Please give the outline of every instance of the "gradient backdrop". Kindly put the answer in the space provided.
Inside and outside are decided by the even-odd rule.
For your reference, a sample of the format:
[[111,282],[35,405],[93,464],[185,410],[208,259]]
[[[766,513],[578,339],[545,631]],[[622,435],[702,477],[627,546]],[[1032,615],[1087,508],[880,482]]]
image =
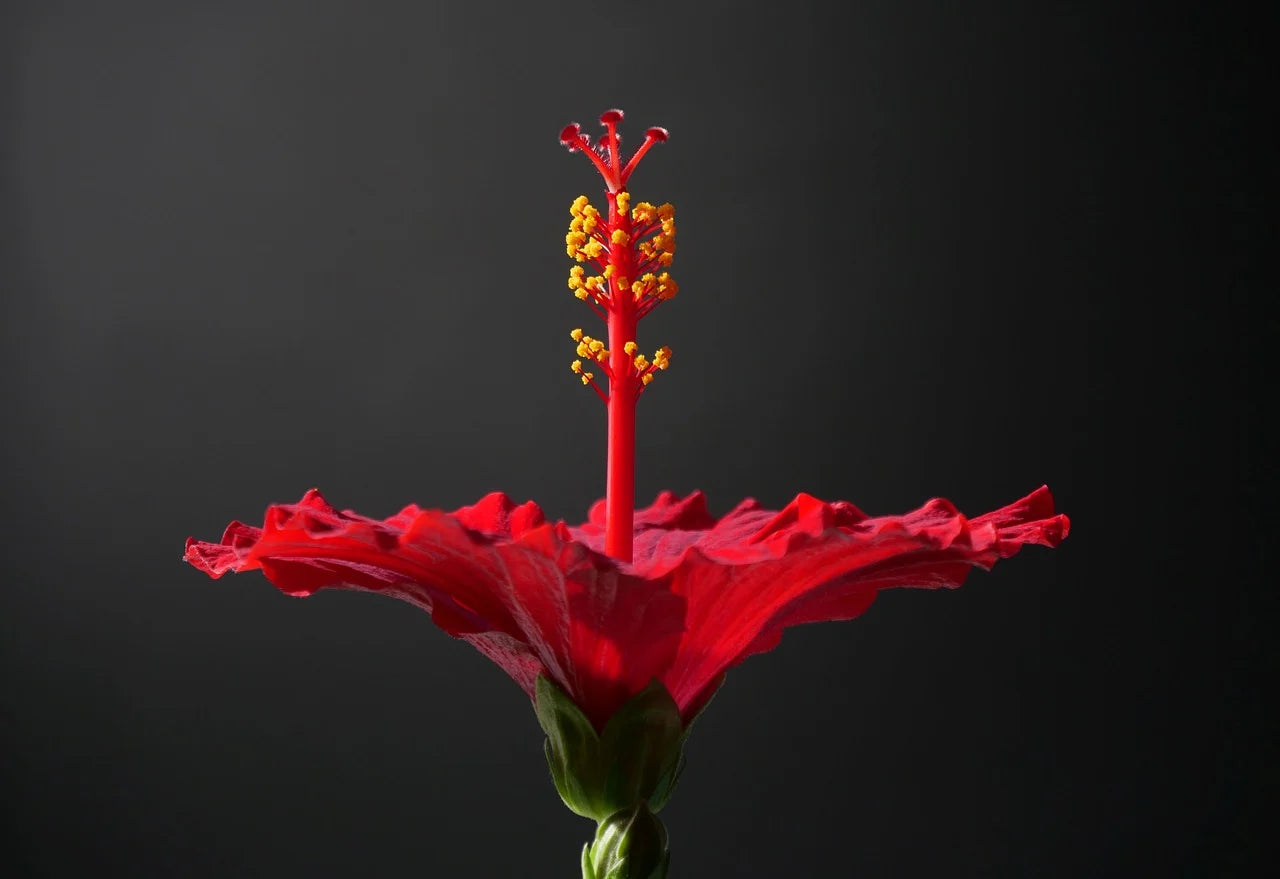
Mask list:
[[717,513],[749,495],[779,506],[803,490],[885,514],[942,495],[978,514],[1048,482],[1075,529],[1059,551],[1030,550],[952,593],[886,593],[860,621],[793,630],[778,650],[735,669],[691,742],[689,769],[668,812],[676,877],[1235,875],[1263,849],[1260,793],[1278,779],[1262,748],[1262,632],[1276,600],[1260,590],[1265,532],[1248,515],[1274,487],[1273,440],[1261,434],[1261,318],[1264,168],[1245,149],[1262,124],[1262,27],[1163,4],[1145,12],[1115,4],[765,3],[111,2],[43,0],[3,5],[0,133],[4,567],[0,593],[0,868],[12,876],[571,876],[591,826],[558,803],[529,701],[499,670],[409,606],[359,593],[289,600],[256,575],[213,582],[180,563],[183,543],[319,485],[333,503],[383,517],[410,501],[452,509],[497,488],[573,520],[604,490],[604,410],[569,374],[569,329],[594,319],[566,290],[563,239],[571,198],[601,190],[589,163],[556,145],[561,126],[621,106],[632,146],[652,123],[672,131],[632,180],[635,197],[678,205],[680,296],[643,325],[642,346],[672,345],[675,361],[640,407],[638,496],[703,488]]

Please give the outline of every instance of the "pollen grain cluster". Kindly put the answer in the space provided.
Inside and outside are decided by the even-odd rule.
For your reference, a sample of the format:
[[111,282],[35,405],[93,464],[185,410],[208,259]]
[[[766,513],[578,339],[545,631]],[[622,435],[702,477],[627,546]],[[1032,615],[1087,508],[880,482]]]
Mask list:
[[[567,254],[580,263],[569,270],[568,286],[575,296],[602,309],[601,316],[621,300],[620,291],[627,291],[637,307],[636,318],[643,317],[659,302],[673,298],[680,288],[667,271],[654,272],[671,266],[674,257],[676,232],[673,205],[666,203],[656,207],[648,202],[640,202],[630,209],[629,194],[624,191],[616,194],[614,210],[606,220],[585,196],[579,196],[570,206],[571,221],[565,238]],[[600,273],[588,275],[583,263],[591,263]],[[635,279],[629,283],[628,270]]]
[[[561,132],[561,142],[573,152],[584,153],[605,179],[607,210],[593,206],[587,196],[580,195],[569,205],[570,221],[565,238],[566,254],[576,262],[570,269],[566,285],[577,299],[584,301],[609,327],[609,338],[615,342],[633,337],[638,321],[679,292],[679,285],[667,270],[673,263],[676,240],[674,205],[667,203],[634,202],[626,184],[640,159],[654,144],[667,140],[665,128],[647,129],[644,142],[624,166],[616,130],[622,111],[610,110],[600,118],[608,133],[593,141],[576,123],[568,126]],[[637,393],[652,381],[654,372],[669,367],[670,348],[659,348],[651,360],[638,352],[634,341],[626,342],[626,357],[613,357],[603,341],[586,336],[580,328],[573,331],[578,357],[570,366],[585,385],[591,385],[604,400],[610,398],[594,381],[595,373],[584,371],[584,363],[594,362],[603,373],[610,393],[623,389]]]

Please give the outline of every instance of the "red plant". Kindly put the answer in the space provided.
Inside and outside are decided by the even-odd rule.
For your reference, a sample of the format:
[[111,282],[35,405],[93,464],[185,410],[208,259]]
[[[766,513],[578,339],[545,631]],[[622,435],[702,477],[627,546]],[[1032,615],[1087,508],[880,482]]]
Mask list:
[[[664,346],[647,359],[635,344],[638,321],[679,290],[669,273],[677,235],[671,204],[632,203],[626,184],[646,151],[668,137],[664,128],[650,128],[640,148],[623,164],[616,128],[623,113],[612,109],[600,117],[607,134],[594,144],[575,123],[562,130],[561,143],[588,156],[606,182],[607,210],[603,216],[583,195],[573,202],[566,249],[576,261],[567,284],[607,325],[605,341],[574,329],[578,355],[571,369],[607,403],[608,451],[606,494],[579,527],[548,521],[535,503],[516,504],[497,492],[452,513],[410,506],[383,521],[332,508],[314,489],[297,503],[270,506],[261,528],[233,521],[218,544],[188,539],[184,559],[211,576],[257,569],[287,595],[306,596],[325,586],[367,590],[403,599],[427,611],[441,629],[467,641],[503,668],[530,696],[548,736],[548,757],[558,790],[571,808],[600,822],[595,843],[583,851],[583,876],[666,875],[666,833],[653,813],[665,803],[681,767],[683,738],[730,668],[750,655],[775,648],[785,628],[802,623],[855,618],[866,610],[880,589],[957,587],[972,567],[986,568],[1028,544],[1055,546],[1068,534],[1069,521],[1055,512],[1047,487],[996,511],[968,519],[942,499],[902,516],[869,517],[847,502],[826,503],[803,493],[779,512],[746,500],[719,520],[710,515],[700,492],[681,498],[663,492],[649,508],[634,510],[635,414],[637,400],[672,355]],[[588,367],[602,371],[603,388]]]

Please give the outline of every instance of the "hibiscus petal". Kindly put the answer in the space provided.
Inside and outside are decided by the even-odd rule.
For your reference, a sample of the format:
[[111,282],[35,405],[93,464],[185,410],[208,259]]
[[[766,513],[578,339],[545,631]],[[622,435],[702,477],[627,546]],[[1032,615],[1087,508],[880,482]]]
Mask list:
[[739,532],[731,542],[714,529],[688,549],[672,571],[672,589],[687,598],[686,635],[675,663],[664,680],[687,719],[696,713],[712,694],[725,670],[749,656],[776,647],[785,628],[800,623],[854,618],[867,609],[880,589],[897,587],[948,588],[959,587],[971,567],[989,568],[997,559],[1015,554],[1024,543],[1056,546],[1066,535],[1070,524],[1065,516],[1053,516],[1052,498],[1043,487],[1022,500],[970,521],[945,500],[935,500],[904,516],[869,518],[851,505],[825,505],[804,494],[745,538]]
[[612,561],[573,541],[563,524],[550,525],[533,503],[518,506],[497,492],[452,514],[410,506],[384,521],[334,509],[314,490],[297,503],[269,506],[261,529],[233,522],[218,545],[189,539],[185,559],[211,576],[258,569],[284,593],[302,597],[332,587],[370,591],[405,600],[428,611],[436,624],[451,635],[465,639],[500,666],[532,697],[537,676],[544,673],[574,698],[600,729],[615,709],[669,668],[683,633],[684,602],[664,580],[647,580],[621,572]]

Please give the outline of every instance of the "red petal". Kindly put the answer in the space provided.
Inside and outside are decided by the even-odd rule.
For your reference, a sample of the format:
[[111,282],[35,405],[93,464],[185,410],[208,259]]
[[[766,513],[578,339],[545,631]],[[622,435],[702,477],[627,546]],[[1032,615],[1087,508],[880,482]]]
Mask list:
[[405,600],[430,612],[434,622],[449,634],[466,639],[506,670],[531,696],[537,675],[545,672],[570,695],[600,727],[623,702],[670,666],[683,631],[684,599],[672,593],[666,580],[646,580],[619,571],[611,561],[570,540],[563,525],[548,525],[536,504],[515,505],[502,494],[493,494],[452,514],[412,506],[383,521],[335,510],[316,492],[309,492],[299,503],[268,507],[261,530],[233,522],[219,545],[189,539],[185,559],[211,576],[260,569],[281,592],[302,597],[322,588],[337,587],[377,592]]
[[[688,599],[686,631],[675,665],[663,679],[687,718],[696,713],[714,691],[725,670],[753,654],[777,647],[784,629],[801,623],[855,618],[867,609],[880,589],[896,587],[951,588],[959,586],[972,566],[988,568],[999,558],[1011,556],[1026,542],[1054,546],[1068,533],[1066,516],[1052,516],[1052,497],[1043,488],[1013,505],[969,521],[945,500],[934,500],[906,516],[869,518],[850,504],[827,504],[803,494],[776,515],[743,506],[685,548],[672,570],[672,589]],[[650,576],[671,564],[671,555],[657,552],[648,560]]]

